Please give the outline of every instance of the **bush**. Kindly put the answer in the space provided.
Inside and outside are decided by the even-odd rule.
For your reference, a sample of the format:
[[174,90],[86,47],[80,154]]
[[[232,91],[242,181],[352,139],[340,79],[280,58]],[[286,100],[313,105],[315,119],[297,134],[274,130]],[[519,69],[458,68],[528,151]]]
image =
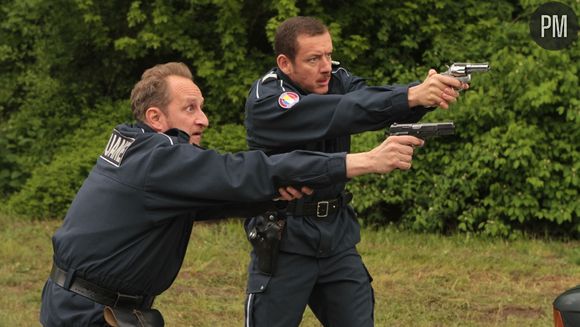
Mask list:
[[[127,102],[122,101],[113,104],[109,103],[99,105],[94,112],[92,117],[73,135],[67,141],[61,150],[49,164],[40,165],[34,169],[31,177],[18,193],[11,197],[8,203],[8,212],[32,218],[56,218],[64,216],[76,193],[94,165],[99,155],[103,150],[114,126],[121,122],[130,120],[130,116]],[[226,125],[219,128],[209,129],[204,136],[204,146],[223,152],[234,152],[241,151],[247,148],[245,141],[245,131],[242,125]]]
[[130,112],[127,101],[121,101],[114,103],[101,103],[89,115],[88,120],[69,136],[62,138],[63,145],[49,164],[40,164],[32,171],[31,176],[19,191],[10,198],[7,204],[9,212],[34,218],[59,218],[64,216],[77,191],[95,163],[98,156],[103,151],[112,130],[119,122],[128,121],[130,117]]
[[[416,230],[480,232],[487,234],[506,236],[518,229],[535,233],[578,236],[580,232],[579,178],[580,160],[579,144],[580,132],[579,100],[577,94],[579,59],[577,48],[558,52],[546,51],[532,44],[524,35],[524,26],[515,24],[498,32],[498,40],[510,39],[509,44],[498,43],[496,53],[489,58],[493,69],[488,75],[475,77],[471,88],[449,112],[439,111],[428,115],[423,121],[455,120],[458,135],[452,139],[428,140],[426,147],[418,151],[412,171],[395,173],[381,178],[356,180],[352,187],[363,194],[355,203],[356,207],[370,217],[366,223],[380,225],[391,222],[401,222]],[[367,148],[371,146],[370,138],[361,136],[360,142]],[[567,67],[561,70],[552,67]]]
[[213,127],[208,128],[204,133],[201,145],[207,148],[216,150],[221,153],[244,151],[248,149],[246,142],[246,134],[244,126],[233,124],[225,124],[221,126]]
[[[363,1],[333,3],[289,0],[253,2],[198,0],[189,1],[79,0],[5,0],[0,9],[0,137],[0,195],[11,200],[9,208],[40,217],[60,216],[102,147],[113,124],[106,119],[129,112],[118,112],[143,70],[161,62],[182,61],[190,66],[206,99],[206,111],[214,126],[207,131],[203,144],[223,152],[245,150],[242,122],[244,101],[251,83],[275,64],[272,48],[273,33],[278,23],[293,14],[318,16],[331,27],[334,43],[333,57],[357,75],[368,78],[369,84],[400,83],[423,79],[429,68],[441,69],[455,61],[489,61],[493,71],[473,77],[472,87],[451,110],[431,113],[423,121],[455,120],[457,137],[430,141],[417,153],[413,170],[357,179],[349,186],[358,193],[354,203],[366,223],[376,225],[395,223],[418,230],[471,232],[507,236],[519,230],[573,236],[580,235],[579,180],[580,100],[578,96],[580,41],[561,51],[546,51],[535,44],[529,34],[528,19],[543,0],[462,1],[419,0],[411,2]],[[370,149],[383,136],[381,131],[354,136],[355,149]],[[576,13],[580,12],[580,3],[567,1]]]

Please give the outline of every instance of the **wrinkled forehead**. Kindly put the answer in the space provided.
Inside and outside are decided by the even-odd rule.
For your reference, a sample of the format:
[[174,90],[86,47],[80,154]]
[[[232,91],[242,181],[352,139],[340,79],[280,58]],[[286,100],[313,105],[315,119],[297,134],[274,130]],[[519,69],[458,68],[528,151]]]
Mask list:
[[298,36],[297,40],[296,54],[303,54],[311,52],[321,52],[323,53],[328,52],[332,52],[333,50],[332,40],[330,34],[327,32],[323,34],[314,35],[302,34]]
[[169,89],[173,99],[176,99],[184,101],[190,101],[194,100],[199,101],[203,101],[203,96],[201,91],[199,87],[191,80],[187,78],[179,76],[168,76],[167,79]]

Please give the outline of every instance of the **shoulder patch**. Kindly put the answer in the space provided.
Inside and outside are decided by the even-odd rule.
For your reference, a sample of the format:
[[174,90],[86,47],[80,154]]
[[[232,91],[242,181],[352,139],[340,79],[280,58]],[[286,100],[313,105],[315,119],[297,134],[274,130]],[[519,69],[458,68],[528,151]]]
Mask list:
[[135,140],[135,139],[123,135],[115,129],[112,134],[103,153],[100,157],[109,163],[116,167],[119,167],[127,150],[132,144]]
[[289,109],[299,102],[300,99],[298,94],[294,92],[283,92],[279,97],[278,102],[280,107],[284,109]]

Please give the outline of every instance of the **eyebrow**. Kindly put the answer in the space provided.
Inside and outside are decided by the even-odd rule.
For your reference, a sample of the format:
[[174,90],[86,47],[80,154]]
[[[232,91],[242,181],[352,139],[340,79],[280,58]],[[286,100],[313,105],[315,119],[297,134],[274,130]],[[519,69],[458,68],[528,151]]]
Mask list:
[[306,53],[307,58],[308,57],[319,56],[323,56],[328,54],[332,54],[332,51],[327,52],[325,51],[312,51],[314,52]]
[[184,99],[186,103],[197,102],[199,102],[203,104],[205,100],[202,96],[186,96]]

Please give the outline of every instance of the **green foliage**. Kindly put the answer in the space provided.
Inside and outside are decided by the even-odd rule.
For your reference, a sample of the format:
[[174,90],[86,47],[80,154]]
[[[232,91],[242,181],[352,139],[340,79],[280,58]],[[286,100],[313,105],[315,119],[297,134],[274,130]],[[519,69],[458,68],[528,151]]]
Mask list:
[[[509,236],[517,229],[543,234],[580,235],[579,164],[580,155],[579,148],[580,132],[578,88],[579,52],[577,42],[573,48],[561,51],[546,51],[534,44],[527,34],[527,25],[523,22],[500,22],[496,24],[480,24],[495,41],[487,45],[488,58],[493,70],[486,75],[474,76],[472,87],[449,112],[440,111],[428,115],[423,121],[454,120],[459,134],[454,138],[428,140],[425,148],[419,149],[414,161],[412,171],[395,173],[384,177],[355,180],[351,188],[364,194],[355,203],[357,208],[371,216],[367,223],[376,224],[399,222],[418,230],[480,232],[492,235]],[[370,147],[372,143],[368,137],[359,136],[358,150]],[[519,14],[526,15],[535,7],[531,6]],[[468,25],[465,30],[474,29]],[[468,44],[460,41],[454,44]]]
[[9,212],[28,216],[32,218],[48,218],[63,217],[71,201],[105,146],[109,135],[116,124],[130,119],[127,101],[120,101],[116,103],[98,103],[87,119],[75,132],[65,137],[60,141],[62,145],[49,164],[41,164],[35,168],[31,176],[20,190],[9,199],[7,206]]
[[[528,19],[543,0],[461,1],[418,0],[413,2],[292,0],[274,1],[194,0],[183,1],[3,0],[0,9],[0,155],[0,195],[9,200],[11,210],[38,217],[60,217],[103,146],[112,125],[130,119],[126,99],[144,69],[166,61],[182,61],[189,65],[206,99],[205,108],[212,126],[204,136],[204,145],[225,152],[246,150],[242,121],[244,101],[251,83],[275,63],[272,48],[273,34],[279,22],[292,15],[316,15],[330,26],[334,43],[333,57],[357,75],[368,78],[369,84],[402,83],[423,79],[429,68],[445,69],[445,65],[460,61],[489,61],[493,71],[473,77],[472,87],[449,111],[437,110],[426,117],[424,121],[454,120],[458,136],[430,141],[417,152],[411,171],[359,178],[349,186],[357,193],[354,204],[369,225],[396,223],[417,230],[515,235],[520,231],[580,236],[579,166],[580,100],[578,96],[580,41],[561,51],[546,51],[535,44],[529,35]],[[354,136],[354,147],[357,151],[369,149],[384,137],[380,131]],[[579,2],[566,1],[579,14]]]
[[222,153],[231,152],[238,152],[248,150],[246,139],[246,134],[245,129],[242,125],[230,124],[225,124],[220,126],[208,128],[205,132],[202,141],[202,146],[206,148],[216,150]]

